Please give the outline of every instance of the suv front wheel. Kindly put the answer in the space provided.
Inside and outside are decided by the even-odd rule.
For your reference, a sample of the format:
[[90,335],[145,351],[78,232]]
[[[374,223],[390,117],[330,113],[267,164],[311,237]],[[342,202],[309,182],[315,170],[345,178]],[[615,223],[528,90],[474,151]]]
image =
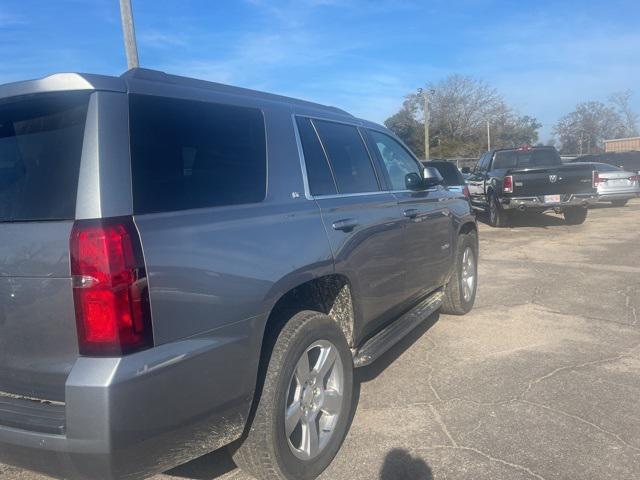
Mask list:
[[472,231],[466,234],[461,234],[458,239],[454,270],[452,276],[444,290],[445,297],[441,311],[446,314],[463,315],[467,313],[472,309],[475,299],[477,287],[478,271],[478,245],[476,233]]
[[302,311],[292,316],[277,336],[268,363],[263,386],[252,423],[241,445],[233,454],[233,459],[239,467],[260,480],[308,480],[316,478],[330,463],[338,451],[346,435],[352,413],[353,371],[352,355],[342,332],[333,320],[320,312]]

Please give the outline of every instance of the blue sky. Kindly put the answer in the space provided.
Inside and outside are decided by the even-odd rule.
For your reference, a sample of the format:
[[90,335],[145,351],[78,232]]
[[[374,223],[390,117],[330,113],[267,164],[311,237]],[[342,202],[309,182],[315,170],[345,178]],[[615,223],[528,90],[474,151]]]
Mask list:
[[[537,117],[544,125],[542,133],[546,140],[555,121],[582,100],[605,100],[610,93],[627,89],[635,90],[634,107],[640,112],[640,0],[576,1],[567,2],[531,1],[297,0],[133,0],[141,63],[145,67],[294,96],[343,107],[356,115],[380,122],[398,109],[405,94],[430,81],[437,81],[452,73],[469,74],[493,84],[519,112]],[[119,19],[118,0],[0,0],[0,83],[42,76],[53,72],[66,71],[119,74],[126,69]]]

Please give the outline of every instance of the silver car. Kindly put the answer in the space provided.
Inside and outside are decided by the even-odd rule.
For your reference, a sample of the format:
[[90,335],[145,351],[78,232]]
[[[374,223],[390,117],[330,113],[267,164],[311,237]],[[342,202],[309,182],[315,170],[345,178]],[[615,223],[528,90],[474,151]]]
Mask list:
[[610,202],[615,206],[624,206],[631,199],[640,196],[640,186],[638,173],[626,171],[618,167],[609,164],[599,163],[594,163],[595,170],[594,177],[594,182],[597,186],[598,196],[600,201]]

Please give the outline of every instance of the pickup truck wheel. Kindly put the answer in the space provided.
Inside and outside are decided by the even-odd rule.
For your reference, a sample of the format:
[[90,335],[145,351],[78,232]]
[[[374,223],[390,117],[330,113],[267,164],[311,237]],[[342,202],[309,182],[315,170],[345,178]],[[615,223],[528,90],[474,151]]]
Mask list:
[[475,233],[471,233],[460,235],[456,255],[454,272],[449,282],[445,287],[445,297],[441,311],[446,314],[463,315],[469,312],[472,308],[475,301],[478,275],[477,268],[478,251],[477,250],[477,237]]
[[342,332],[333,320],[321,313],[313,311],[304,311],[294,314],[277,336],[269,359],[263,386],[253,420],[242,443],[233,454],[233,459],[240,468],[260,480],[314,480],[330,463],[338,451],[346,435],[352,417],[353,369],[352,355]]
[[564,216],[566,224],[571,225],[576,225],[583,224],[587,218],[588,210],[586,207],[571,207],[564,210]]
[[489,223],[492,227],[501,228],[509,226],[509,212],[505,211],[500,204],[495,194],[491,194],[489,197]]

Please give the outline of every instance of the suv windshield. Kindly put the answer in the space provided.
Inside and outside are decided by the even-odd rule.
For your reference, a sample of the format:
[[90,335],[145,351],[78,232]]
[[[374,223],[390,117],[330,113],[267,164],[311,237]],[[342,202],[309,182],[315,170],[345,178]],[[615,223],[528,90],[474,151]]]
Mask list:
[[520,168],[533,168],[545,166],[554,166],[562,164],[559,154],[555,149],[551,148],[534,149],[526,150],[508,150],[496,152],[493,167],[493,169]]
[[75,93],[47,94],[6,104],[0,104],[0,222],[74,219],[78,178],[88,100],[88,93]]

